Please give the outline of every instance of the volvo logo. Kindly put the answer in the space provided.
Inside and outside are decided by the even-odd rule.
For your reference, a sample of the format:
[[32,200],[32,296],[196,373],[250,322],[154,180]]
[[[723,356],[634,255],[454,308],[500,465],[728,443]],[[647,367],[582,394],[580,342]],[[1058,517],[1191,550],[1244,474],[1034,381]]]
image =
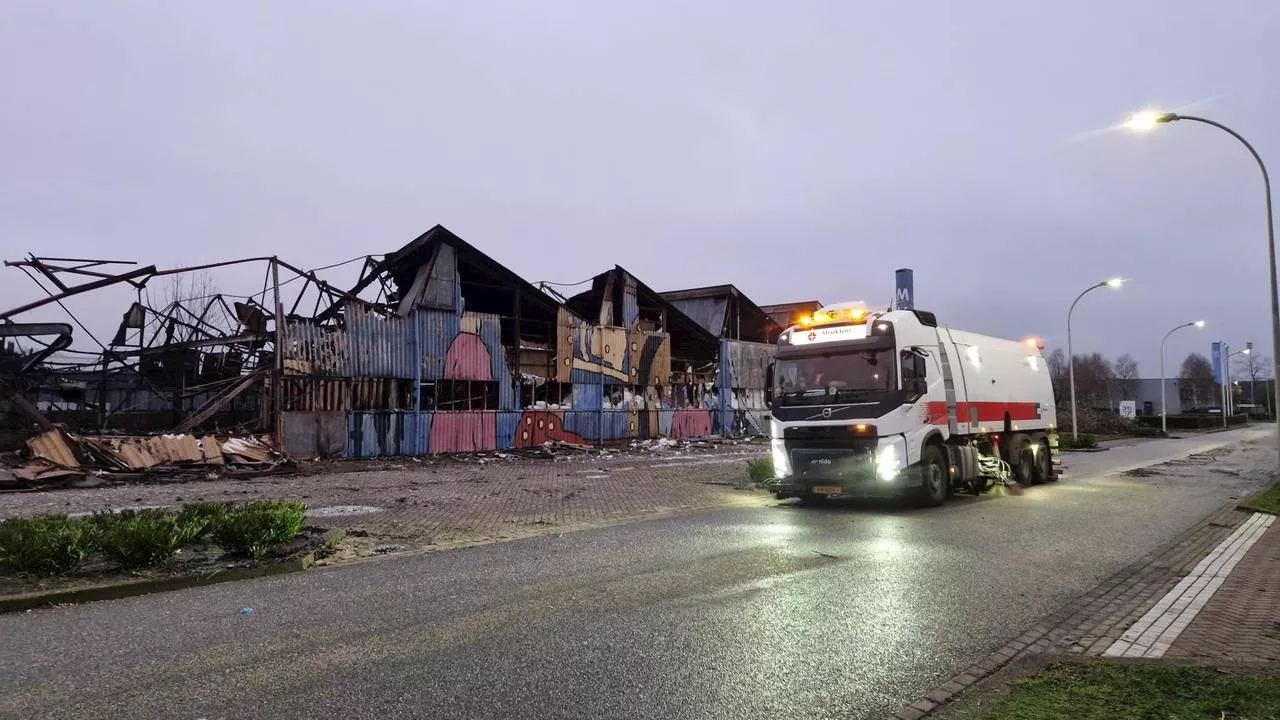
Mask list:
[[824,407],[822,411],[822,416],[825,418],[830,418],[832,414],[832,409],[829,407]]

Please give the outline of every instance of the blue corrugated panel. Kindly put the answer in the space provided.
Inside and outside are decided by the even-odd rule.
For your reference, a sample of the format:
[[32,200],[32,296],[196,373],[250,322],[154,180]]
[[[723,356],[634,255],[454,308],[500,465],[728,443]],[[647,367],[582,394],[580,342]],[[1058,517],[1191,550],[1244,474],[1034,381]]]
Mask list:
[[630,425],[632,415],[629,410],[605,410],[603,414],[604,440],[625,440],[630,438],[634,435]]
[[716,382],[716,412],[712,417],[716,419],[718,427],[713,427],[713,431],[726,435],[732,435],[733,419],[733,411],[732,407],[733,397],[732,389],[735,385],[736,370],[734,364],[735,354],[733,344],[730,340],[722,340],[719,344],[719,364]]
[[414,454],[419,454],[424,455],[431,453],[430,442],[430,437],[435,415],[432,411],[417,413],[415,441],[416,445]]
[[404,454],[404,439],[406,435],[406,416],[412,422],[412,414],[399,411],[373,411],[349,413],[349,434],[346,451],[348,457],[364,458],[394,456]]
[[663,408],[658,411],[658,416],[659,432],[662,437],[669,437],[671,433],[675,411],[676,410]]
[[500,316],[491,314],[480,315],[480,336],[490,354],[491,377],[498,382],[499,402],[498,410],[508,411],[518,409],[512,374],[508,368],[505,349],[502,344]]
[[414,316],[419,324],[419,336],[421,344],[418,354],[422,363],[422,377],[424,381],[442,379],[444,375],[445,359],[450,345],[460,330],[460,318],[457,314],[447,311],[420,309],[415,311]]
[[418,429],[422,413],[411,412],[399,412],[402,425],[402,429],[399,441],[398,454],[407,455],[418,455],[425,454]]
[[367,377],[411,379],[415,377],[413,362],[414,333],[409,318],[385,317],[352,307],[346,318],[348,339],[350,344],[348,371],[349,377]]
[[623,304],[622,313],[625,327],[629,328],[633,327],[638,319],[639,312],[638,307],[637,284],[635,278],[626,273],[623,297]]
[[514,447],[515,434],[523,416],[523,412],[497,412],[496,417],[496,444],[498,449],[509,449]]
[[600,397],[599,387],[601,383],[602,373],[579,368],[573,368],[570,373],[570,382],[574,384],[575,394],[575,409],[599,409],[598,399],[597,404],[589,408],[576,406],[576,391],[579,386],[590,387],[595,386],[595,395],[596,399]]

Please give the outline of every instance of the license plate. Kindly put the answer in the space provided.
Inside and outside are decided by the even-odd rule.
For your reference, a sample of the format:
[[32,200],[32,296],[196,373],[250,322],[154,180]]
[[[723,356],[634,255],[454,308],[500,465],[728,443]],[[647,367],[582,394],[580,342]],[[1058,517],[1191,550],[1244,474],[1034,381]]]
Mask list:
[[813,488],[813,494],[826,495],[842,494],[842,488],[838,486],[817,486]]

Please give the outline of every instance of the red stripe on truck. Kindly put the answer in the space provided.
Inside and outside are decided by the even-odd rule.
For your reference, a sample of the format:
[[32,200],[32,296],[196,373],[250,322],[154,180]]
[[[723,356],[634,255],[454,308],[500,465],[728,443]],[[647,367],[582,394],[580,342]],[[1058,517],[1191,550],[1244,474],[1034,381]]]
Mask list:
[[[966,423],[971,421],[971,409],[977,409],[977,423],[1003,423],[1007,412],[1012,422],[1041,420],[1039,403],[1029,402],[998,402],[991,401],[987,402],[956,402],[957,422]],[[945,401],[934,401],[927,404],[927,424],[947,425],[947,405]]]

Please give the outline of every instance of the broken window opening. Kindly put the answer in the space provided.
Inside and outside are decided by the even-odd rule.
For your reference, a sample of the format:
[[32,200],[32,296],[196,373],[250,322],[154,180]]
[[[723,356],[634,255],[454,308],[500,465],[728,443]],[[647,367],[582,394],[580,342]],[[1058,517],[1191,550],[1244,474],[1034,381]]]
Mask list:
[[435,382],[434,395],[435,403],[433,408],[426,405],[426,396],[424,391],[423,410],[432,409],[438,411],[486,411],[499,409],[499,385],[497,381],[459,380],[440,380]]

